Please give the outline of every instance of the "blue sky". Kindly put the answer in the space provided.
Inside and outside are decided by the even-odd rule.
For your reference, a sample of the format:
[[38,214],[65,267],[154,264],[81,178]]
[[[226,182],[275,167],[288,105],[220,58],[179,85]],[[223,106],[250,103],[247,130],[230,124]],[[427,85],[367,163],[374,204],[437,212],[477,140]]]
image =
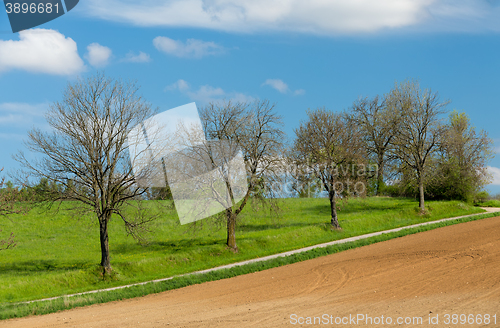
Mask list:
[[[64,87],[79,76],[87,76],[100,70],[112,77],[138,81],[141,93],[149,102],[163,110],[195,101],[198,106],[221,99],[249,100],[266,98],[276,103],[290,137],[309,108],[325,107],[337,111],[348,109],[358,97],[382,95],[390,90],[395,82],[411,78],[419,79],[422,86],[439,92],[443,100],[452,100],[447,109],[465,111],[476,128],[486,130],[495,142],[495,150],[500,153],[500,131],[497,127],[500,117],[500,1],[494,0],[255,0],[149,0],[141,1],[119,0],[81,0],[77,7],[62,17],[33,29],[14,34],[10,30],[7,15],[2,9],[0,13],[0,143],[2,152],[0,163],[7,171],[17,169],[11,155],[24,148],[23,141],[32,126],[47,128],[43,115],[50,104],[61,99]],[[488,188],[493,193],[500,193],[500,155],[489,162],[496,179]]]

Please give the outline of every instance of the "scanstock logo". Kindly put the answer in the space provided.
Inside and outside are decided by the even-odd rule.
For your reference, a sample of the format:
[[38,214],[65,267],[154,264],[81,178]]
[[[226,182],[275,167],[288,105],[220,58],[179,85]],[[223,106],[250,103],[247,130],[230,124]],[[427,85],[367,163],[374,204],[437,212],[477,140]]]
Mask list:
[[165,111],[146,120],[132,129],[129,133],[127,139],[130,159],[136,182],[141,188],[160,188],[169,187],[172,195],[177,213],[181,224],[191,223],[211,216],[227,209],[243,199],[248,190],[245,164],[242,153],[237,144],[229,140],[206,140],[202,124],[195,103],[185,105]]
[[73,9],[78,4],[79,0],[10,0],[4,0],[5,7],[13,33],[32,28],[53,20],[63,15]]

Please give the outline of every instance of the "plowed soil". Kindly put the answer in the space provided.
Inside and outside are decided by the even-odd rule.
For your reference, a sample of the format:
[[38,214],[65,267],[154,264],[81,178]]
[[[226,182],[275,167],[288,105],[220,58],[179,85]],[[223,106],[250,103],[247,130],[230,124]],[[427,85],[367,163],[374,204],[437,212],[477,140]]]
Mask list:
[[[323,327],[500,327],[500,216],[441,228],[295,264],[215,282],[211,282],[140,298],[86,307],[43,316],[37,316],[0,322],[0,327],[229,327],[271,327],[286,326]],[[453,315],[466,315],[469,323],[460,325],[462,317]],[[489,324],[485,324],[485,315],[489,315]]]

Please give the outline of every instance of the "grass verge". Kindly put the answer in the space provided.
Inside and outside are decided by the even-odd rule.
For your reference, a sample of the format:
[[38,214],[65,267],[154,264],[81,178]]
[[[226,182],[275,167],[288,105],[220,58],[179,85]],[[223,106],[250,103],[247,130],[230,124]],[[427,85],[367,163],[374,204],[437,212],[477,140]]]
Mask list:
[[496,212],[431,224],[419,227],[406,229],[396,232],[385,234],[356,241],[314,249],[309,251],[256,263],[249,264],[202,274],[191,274],[175,277],[171,280],[130,287],[118,290],[88,294],[71,297],[63,297],[55,300],[16,304],[0,304],[0,319],[4,319],[51,313],[83,306],[143,296],[183,287],[232,277],[273,268],[340,252],[344,250],[351,249],[412,234],[455,224],[473,221],[496,216]]
[[335,232],[330,229],[330,212],[328,199],[284,199],[279,201],[279,216],[268,207],[263,207],[257,204],[249,204],[240,215],[236,235],[239,253],[234,253],[226,248],[226,232],[223,225],[217,225],[213,219],[207,219],[196,223],[196,229],[193,225],[180,226],[175,211],[162,210],[162,215],[151,227],[146,243],[140,244],[127,235],[120,218],[113,217],[109,225],[109,243],[113,275],[103,278],[98,264],[100,259],[99,227],[95,218],[79,217],[72,209],[72,203],[64,203],[59,211],[42,212],[35,210],[26,215],[12,216],[0,222],[1,229],[0,238],[13,231],[18,246],[0,253],[0,303],[15,303],[120,286],[170,277],[302,248],[323,243],[425,222],[483,212],[482,209],[460,202],[426,202],[427,214],[421,215],[414,199],[375,197],[355,199],[339,203],[339,222],[344,230]]
[[492,199],[494,200],[489,200],[484,202],[478,203],[477,202],[476,206],[481,207],[493,207],[500,208],[500,200]]

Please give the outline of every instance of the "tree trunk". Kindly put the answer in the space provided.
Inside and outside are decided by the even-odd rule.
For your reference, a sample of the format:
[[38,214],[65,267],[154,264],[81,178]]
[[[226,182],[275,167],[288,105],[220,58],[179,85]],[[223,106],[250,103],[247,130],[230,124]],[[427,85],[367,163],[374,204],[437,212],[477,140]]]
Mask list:
[[229,208],[227,211],[226,209],[227,227],[227,246],[234,252],[238,252],[238,248],[236,244],[236,240],[235,236],[236,232],[236,216]]
[[338,220],[336,208],[335,191],[330,191],[329,194],[329,198],[331,210],[331,225],[336,229],[341,229]]
[[419,175],[419,205],[421,212],[423,212],[425,211],[424,194],[424,189],[423,176],[421,175]]
[[376,196],[379,196],[381,191],[381,188],[383,184],[383,154],[381,157],[379,154],[378,159],[377,178]]
[[108,239],[108,226],[109,216],[104,215],[99,219],[100,225],[100,233],[101,255],[101,266],[103,270],[104,275],[111,272],[110,257]]

